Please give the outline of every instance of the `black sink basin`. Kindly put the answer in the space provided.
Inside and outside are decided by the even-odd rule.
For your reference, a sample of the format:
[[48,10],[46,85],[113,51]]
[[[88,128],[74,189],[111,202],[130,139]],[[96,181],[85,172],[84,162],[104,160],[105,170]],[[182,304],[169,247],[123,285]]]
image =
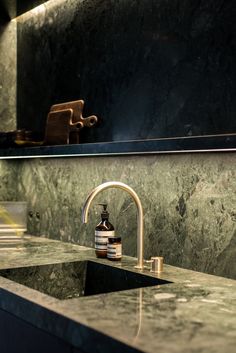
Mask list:
[[62,300],[71,298],[98,294],[137,288],[144,287],[166,284],[171,282],[137,273],[130,271],[91,261],[78,261],[76,262],[72,262],[56,264],[17,268],[2,270],[0,270],[0,275],[11,280],[49,295]]

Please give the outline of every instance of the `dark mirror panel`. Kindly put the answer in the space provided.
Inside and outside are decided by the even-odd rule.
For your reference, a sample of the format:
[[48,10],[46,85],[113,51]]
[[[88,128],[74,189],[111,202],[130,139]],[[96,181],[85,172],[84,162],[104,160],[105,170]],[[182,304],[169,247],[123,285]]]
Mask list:
[[[45,136],[46,119],[51,105],[80,99],[85,101],[83,116],[97,115],[100,123],[94,128],[80,130],[79,142],[81,147],[84,143],[108,144],[97,149],[108,152],[109,146],[119,154],[118,147],[107,142],[119,144],[121,153],[132,153],[175,150],[220,149],[235,147],[236,119],[236,97],[236,3],[232,0],[208,0],[204,1],[186,0],[145,0],[141,2],[137,0],[118,1],[114,0],[51,0],[44,2],[40,0],[0,0],[0,30],[2,34],[11,18],[16,18],[17,30],[17,38],[12,38],[13,44],[17,42],[17,128],[33,131],[34,139],[42,141]],[[131,148],[122,147],[127,141],[133,143]],[[11,35],[15,36],[13,24]],[[7,151],[0,155],[6,155]]]
[[18,127],[39,131],[43,137],[47,113],[52,104],[81,98],[85,100],[85,115],[94,114],[100,116],[100,125],[96,128],[83,131],[81,142],[93,142],[149,139],[166,137],[226,134],[236,132],[236,102],[235,98],[236,90],[236,5],[234,1],[224,0],[189,1],[177,0],[168,1],[158,0],[146,0],[141,2],[137,0],[120,1],[94,0],[81,1],[72,0],[68,1],[50,1],[37,13],[21,17],[18,22]]

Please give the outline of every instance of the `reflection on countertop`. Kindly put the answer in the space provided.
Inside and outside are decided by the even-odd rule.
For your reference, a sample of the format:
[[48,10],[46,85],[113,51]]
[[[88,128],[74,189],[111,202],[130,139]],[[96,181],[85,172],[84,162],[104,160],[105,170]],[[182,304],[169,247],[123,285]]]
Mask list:
[[[230,353],[235,351],[236,337],[236,281],[232,280],[165,265],[161,278],[174,283],[157,286],[122,291],[66,300],[59,300],[1,277],[0,278],[1,295],[0,308],[14,314],[33,325],[50,333],[68,342],[73,346],[86,352],[93,352],[96,344],[96,352],[132,352],[136,351],[151,352],[216,352],[226,351]],[[4,243],[0,242],[0,269],[75,261],[92,260],[139,273],[134,267],[136,259],[129,257],[123,257],[122,262],[113,264],[107,260],[96,260],[92,249],[73,244],[42,238],[26,236],[10,249],[4,247]],[[149,276],[154,276],[148,270],[143,271]]]

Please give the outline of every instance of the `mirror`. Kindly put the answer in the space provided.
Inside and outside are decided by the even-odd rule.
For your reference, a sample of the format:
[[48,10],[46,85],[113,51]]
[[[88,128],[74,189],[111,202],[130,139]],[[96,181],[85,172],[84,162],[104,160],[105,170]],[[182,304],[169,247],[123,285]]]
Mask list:
[[[207,0],[203,2],[174,0],[170,2],[162,1],[97,1],[50,0],[28,12],[19,9],[18,14],[25,12],[16,18],[17,30],[17,127],[37,132],[39,139],[44,137],[47,114],[52,104],[81,99],[85,99],[85,117],[94,114],[100,118],[100,123],[96,128],[84,130],[81,134],[81,145],[64,146],[69,152],[76,150],[78,154],[94,150],[98,153],[109,153],[111,147],[114,153],[146,153],[162,151],[181,151],[213,149],[232,149],[236,147],[236,102],[234,98],[236,91],[236,53],[235,49],[236,31],[233,1],[221,0],[217,1]],[[43,1],[27,1],[33,7]],[[50,152],[55,153],[58,147],[52,147]]]

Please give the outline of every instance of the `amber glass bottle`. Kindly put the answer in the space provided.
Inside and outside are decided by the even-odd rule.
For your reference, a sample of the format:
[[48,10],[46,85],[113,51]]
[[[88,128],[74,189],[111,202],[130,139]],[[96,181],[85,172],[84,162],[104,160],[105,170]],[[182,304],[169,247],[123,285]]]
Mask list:
[[115,232],[114,227],[109,221],[109,214],[107,210],[107,204],[104,203],[99,205],[103,206],[103,210],[101,214],[101,222],[96,226],[95,231],[95,252],[97,257],[99,258],[103,258],[107,257],[107,248],[108,238],[113,237],[115,236]]
[[107,251],[107,258],[112,261],[120,261],[122,257],[122,248],[121,237],[110,237],[108,238]]

